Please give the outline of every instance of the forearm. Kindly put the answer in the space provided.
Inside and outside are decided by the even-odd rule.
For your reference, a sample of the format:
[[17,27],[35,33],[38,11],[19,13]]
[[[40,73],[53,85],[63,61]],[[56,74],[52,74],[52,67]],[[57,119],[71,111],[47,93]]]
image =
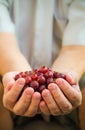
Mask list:
[[0,74],[3,75],[7,72],[10,71],[21,71],[30,70],[31,68],[30,66],[23,55],[21,53],[17,44],[17,41],[15,36],[13,35],[15,34],[7,33],[0,33]]
[[58,57],[53,64],[52,68],[54,68],[52,69],[60,72],[74,71],[77,72],[78,76],[78,80],[79,78],[80,80],[81,76],[85,70],[85,60],[84,62],[85,56],[85,46],[66,46],[62,47],[62,48]]

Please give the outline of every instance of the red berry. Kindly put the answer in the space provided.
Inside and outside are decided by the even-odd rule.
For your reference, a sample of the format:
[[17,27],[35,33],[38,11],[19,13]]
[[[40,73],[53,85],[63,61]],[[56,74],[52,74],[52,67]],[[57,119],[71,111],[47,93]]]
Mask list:
[[37,80],[37,74],[33,73],[31,75],[32,80]]
[[49,78],[53,77],[53,72],[48,70],[45,74],[46,79],[47,78]]
[[28,75],[25,79],[26,84],[29,84],[32,80],[33,79],[29,76]]
[[21,72],[19,73],[23,79],[24,77],[25,79],[26,75],[25,72]]
[[44,73],[46,73],[48,69],[46,66],[41,66],[39,70],[39,72]]
[[43,75],[39,75],[38,78],[39,85],[40,84],[45,84],[46,79],[45,78]]
[[33,72],[37,74],[38,73],[38,69],[33,69]]
[[60,78],[66,79],[66,75],[62,73],[60,73]]
[[29,71],[25,71],[25,75],[28,76],[29,75]]
[[22,77],[20,76],[22,75],[18,74],[14,76],[16,77],[14,79],[16,80]]
[[34,90],[38,89],[39,85],[39,83],[37,81],[33,80],[32,82],[31,80],[30,87],[34,88]]
[[55,71],[54,72],[53,74],[54,78],[58,78],[60,75],[60,73]]
[[38,90],[40,93],[47,87],[45,85],[40,85],[40,88],[39,86]]
[[47,80],[47,84],[53,83],[53,78],[48,78]]
[[33,91],[37,91],[41,93],[46,87],[47,89],[47,86],[51,83],[55,83],[55,80],[58,78],[62,78],[66,80],[66,75],[65,74],[54,71],[52,71],[52,69],[48,67],[44,66],[42,66],[38,69],[33,69],[33,71],[27,71],[18,73],[20,74],[15,75],[14,79],[16,80],[20,78],[24,78],[25,80],[25,84],[23,89],[21,93],[25,90],[24,89],[28,87],[31,87],[35,90]]

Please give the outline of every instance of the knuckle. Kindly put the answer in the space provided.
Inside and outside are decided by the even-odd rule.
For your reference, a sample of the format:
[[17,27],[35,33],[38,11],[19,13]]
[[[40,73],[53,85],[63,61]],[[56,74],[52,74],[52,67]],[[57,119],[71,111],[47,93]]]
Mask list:
[[82,101],[82,96],[78,96],[74,95],[71,100],[72,101],[72,105],[75,107],[80,106]]
[[52,111],[52,115],[56,116],[60,115],[60,112],[56,111],[54,111],[53,113]]
[[14,100],[11,98],[7,98],[6,102],[12,105],[14,104]]
[[31,117],[32,117],[36,115],[36,113],[33,113],[31,112],[24,115]]
[[52,108],[52,113],[51,111],[52,115],[54,115],[55,116],[60,114],[60,110],[56,108]]
[[63,113],[67,113],[71,112],[72,108],[72,106],[68,104],[65,104],[63,107],[63,111],[62,109]]
[[34,111],[32,110],[31,112],[30,109],[28,113],[27,111],[24,115],[31,117],[35,116],[37,112],[36,110]]
[[23,115],[24,113],[22,110],[18,109],[13,109],[13,112],[17,115]]
[[78,100],[76,95],[73,95],[71,99],[73,101],[71,102],[76,102]]
[[4,98],[3,101],[3,103],[5,107],[10,109],[13,108],[14,104],[14,102],[12,98]]

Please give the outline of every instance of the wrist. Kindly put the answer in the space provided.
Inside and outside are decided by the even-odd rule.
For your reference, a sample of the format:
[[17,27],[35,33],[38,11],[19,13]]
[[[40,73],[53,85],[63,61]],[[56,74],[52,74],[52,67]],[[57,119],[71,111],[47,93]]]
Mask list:
[[17,72],[24,71],[29,71],[33,69],[31,67],[25,58],[22,54],[19,54],[14,56],[13,54],[10,58],[6,58],[6,60],[4,57],[4,61],[3,61],[1,65],[0,63],[0,69],[1,67],[0,72],[0,73],[2,76],[6,73],[12,71],[19,71]]

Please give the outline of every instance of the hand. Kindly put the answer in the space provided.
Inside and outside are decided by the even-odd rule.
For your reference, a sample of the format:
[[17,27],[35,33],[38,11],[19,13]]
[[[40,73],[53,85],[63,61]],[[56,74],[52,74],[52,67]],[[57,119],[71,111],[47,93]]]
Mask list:
[[82,95],[78,84],[77,77],[75,73],[69,73],[71,72],[67,73],[66,74],[66,80],[65,80],[61,78],[56,79],[56,84],[54,83],[49,84],[48,89],[43,90],[42,95],[42,96],[44,100],[40,102],[40,109],[44,114],[49,115],[50,115],[50,114],[55,116],[58,115],[62,115],[70,113],[70,112],[81,104],[82,100]]
[[34,116],[37,113],[39,104],[40,102],[41,97],[40,93],[36,92],[34,92],[34,90],[30,87],[26,88],[20,97],[19,99],[20,92],[21,93],[25,83],[25,80],[23,78],[19,78],[19,79],[15,81],[14,79],[15,75],[19,72],[8,72],[10,73],[6,73],[3,78],[4,92],[3,99],[3,103],[6,108],[18,115],[27,116],[32,117],[30,116]]

